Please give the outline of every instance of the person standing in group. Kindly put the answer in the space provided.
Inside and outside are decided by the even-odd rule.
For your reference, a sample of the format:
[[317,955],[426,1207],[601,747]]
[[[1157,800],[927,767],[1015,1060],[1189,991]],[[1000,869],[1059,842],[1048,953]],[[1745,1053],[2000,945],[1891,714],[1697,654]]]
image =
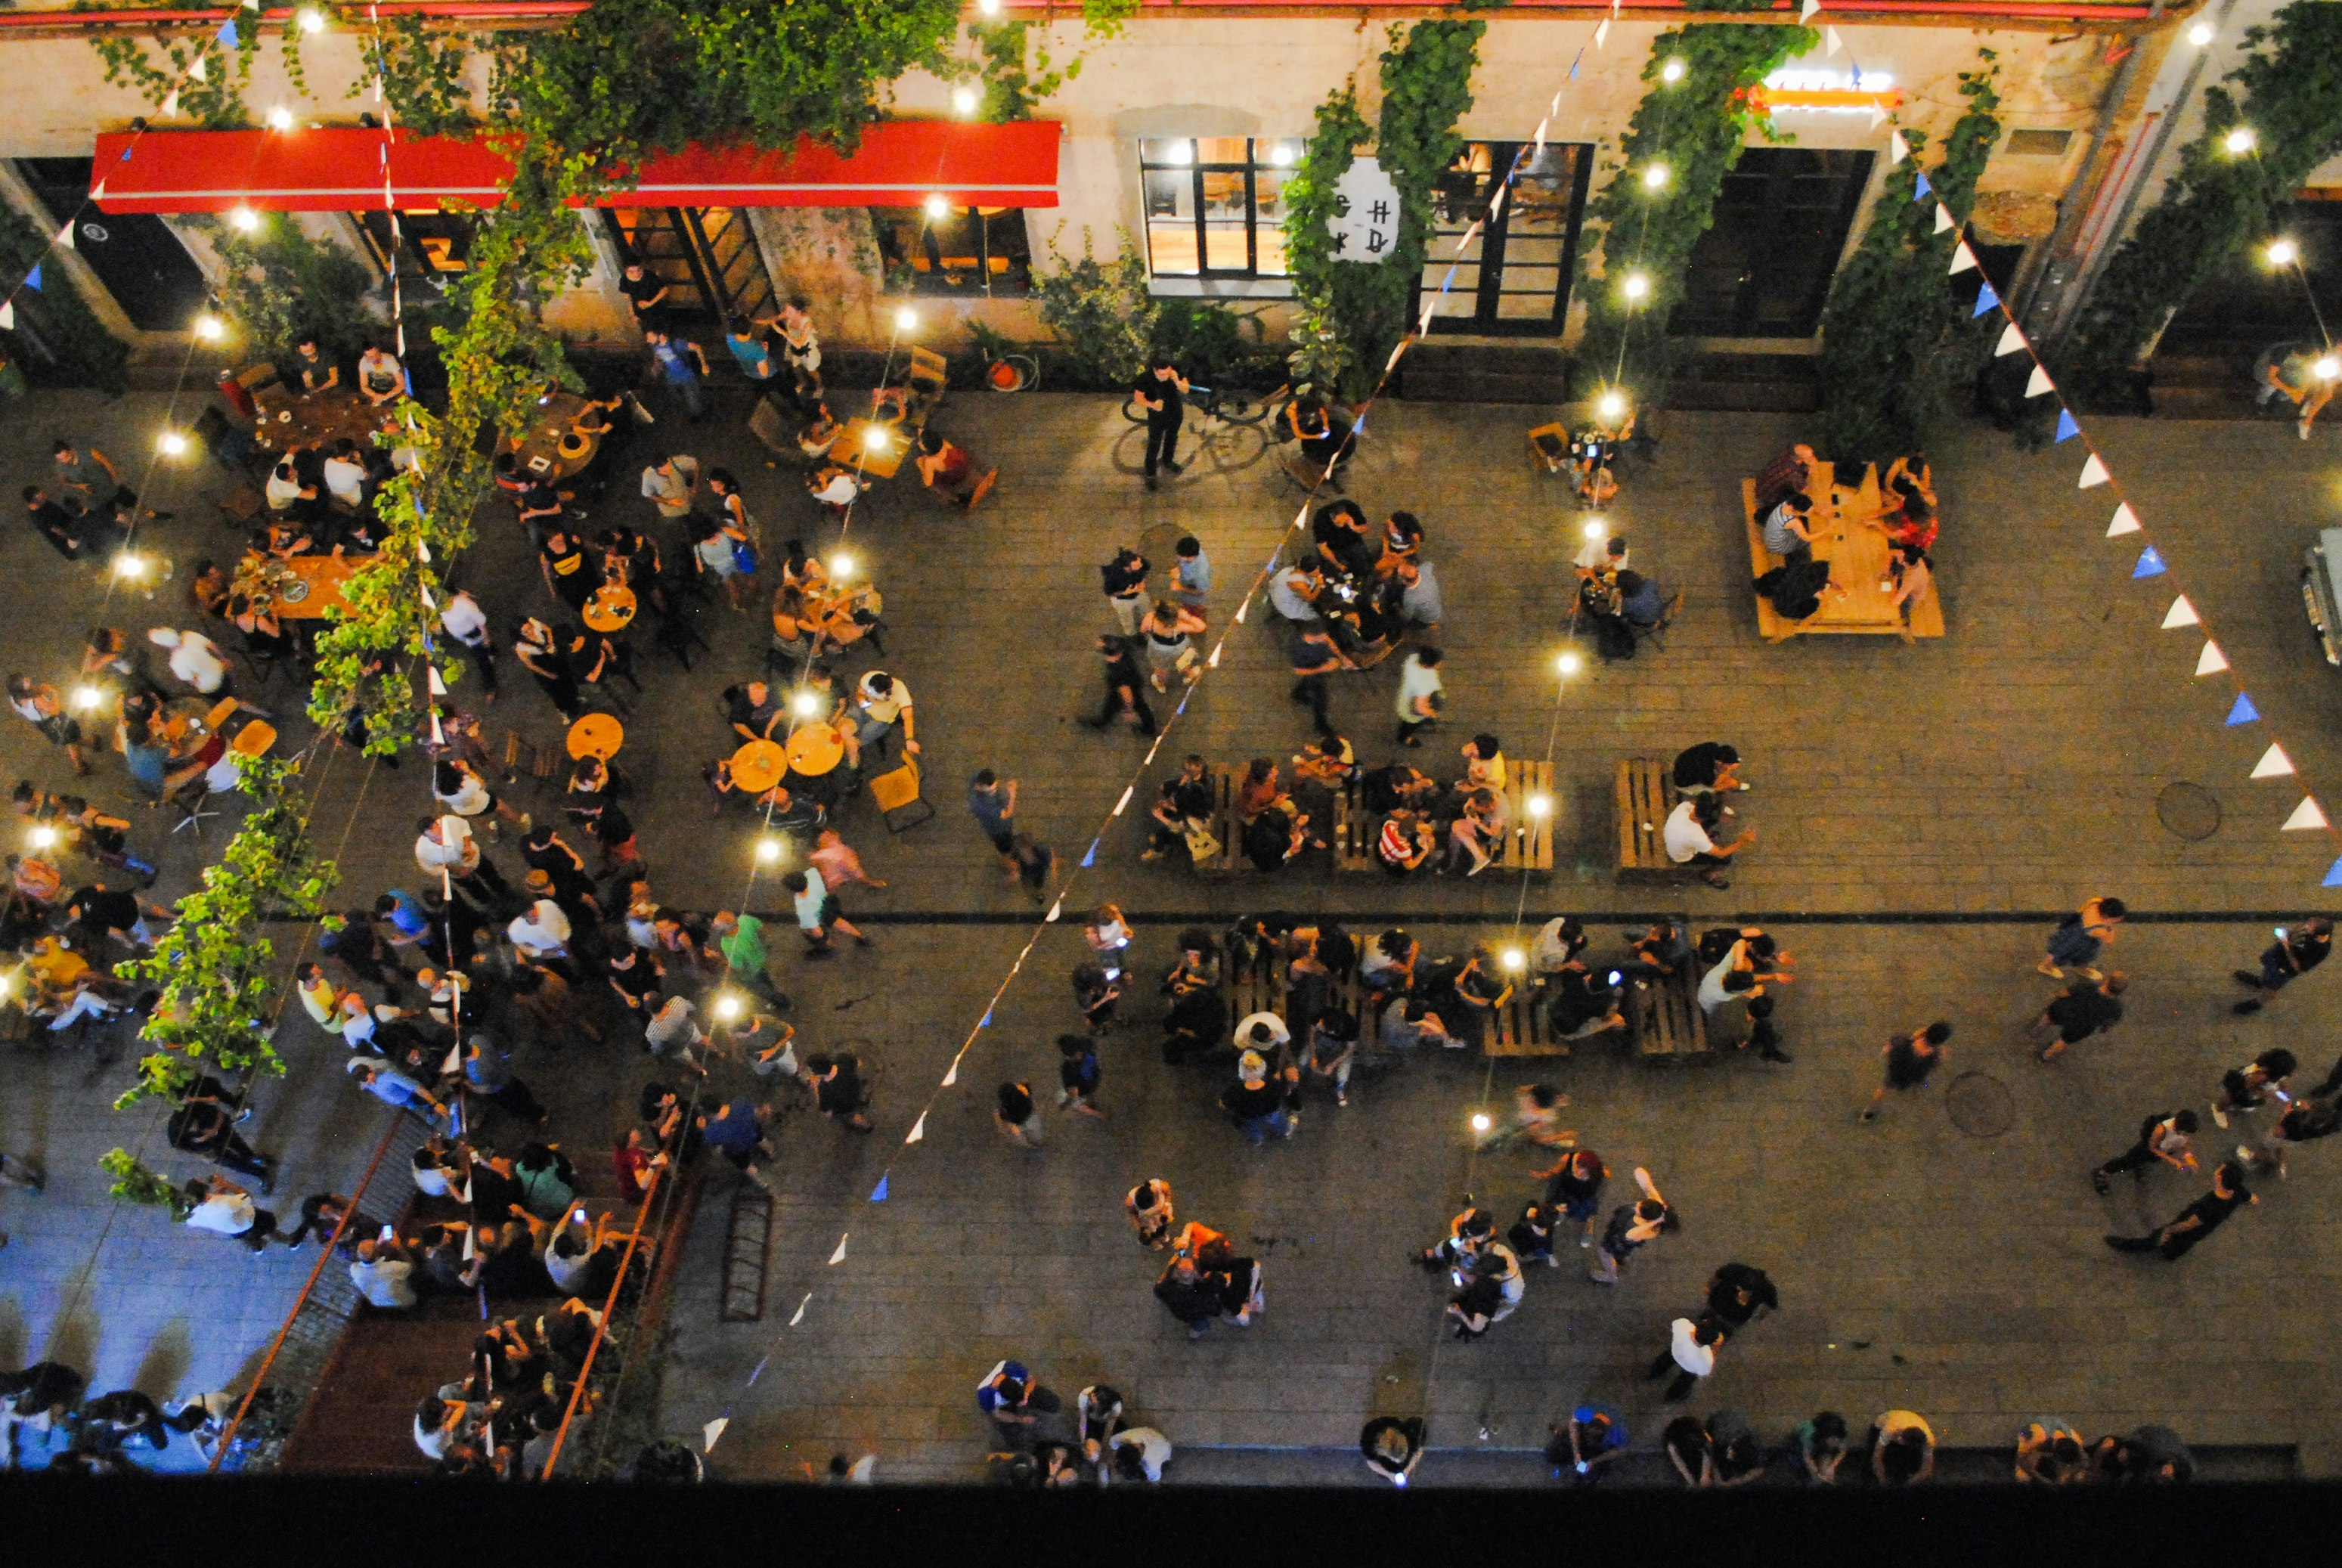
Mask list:
[[1875,1122],[1890,1089],[1898,1091],[1924,1088],[1929,1075],[1944,1058],[1945,1045],[1953,1033],[1948,1022],[1937,1021],[1912,1034],[1891,1035],[1881,1052],[1885,1065],[1882,1080],[1857,1120],[1865,1124]]
[[2105,947],[2117,939],[2117,928],[2127,915],[2127,905],[2117,897],[2095,897],[2087,901],[2077,914],[2065,917],[2052,933],[2044,959],[2037,966],[2038,972],[2053,979],[2064,979],[2066,968],[2072,968],[2092,982],[2104,978],[2096,965]]
[[716,915],[709,928],[726,964],[726,978],[778,1008],[785,1009],[790,1005],[789,998],[776,990],[766,976],[768,955],[763,941],[764,921],[750,914],[722,911]]
[[1600,1155],[1591,1149],[1581,1148],[1565,1154],[1553,1167],[1532,1174],[1548,1181],[1545,1200],[1548,1207],[1557,1210],[1563,1220],[1580,1225],[1579,1247],[1590,1248],[1599,1216],[1600,1196],[1609,1174]]
[[1437,722],[1444,699],[1444,682],[1439,671],[1445,654],[1436,646],[1423,646],[1409,653],[1404,662],[1394,705],[1397,719],[1396,742],[1414,749],[1421,746],[1420,731]]
[[984,768],[972,776],[967,794],[968,808],[1000,858],[1010,882],[1016,881],[1020,870],[1014,852],[1016,831],[1014,824],[1019,784],[1015,778],[1002,780],[992,768]]
[[1296,681],[1291,692],[1291,700],[1308,704],[1316,732],[1326,738],[1336,736],[1328,716],[1328,684],[1331,674],[1354,665],[1342,654],[1322,622],[1300,627],[1292,661]]
[[1696,1385],[1713,1373],[1720,1349],[1730,1333],[1722,1319],[1713,1313],[1704,1312],[1696,1319],[1678,1317],[1670,1324],[1670,1346],[1653,1360],[1646,1373],[1646,1379],[1656,1380],[1674,1367],[1677,1373],[1662,1396],[1667,1403],[1676,1403],[1687,1398]]
[[2334,924],[2325,917],[2310,917],[2289,928],[2277,927],[2277,940],[2260,954],[2258,974],[2242,968],[2234,972],[2235,980],[2257,994],[2234,1004],[2231,1011],[2239,1015],[2250,1015],[2262,1010],[2268,999],[2288,984],[2323,963],[2331,951]]
[[1259,1147],[1272,1133],[1289,1139],[1297,1129],[1297,1119],[1287,1104],[1288,1082],[1298,1077],[1297,1068],[1288,1066],[1281,1074],[1271,1074],[1266,1060],[1256,1051],[1246,1050],[1237,1060],[1238,1079],[1222,1094],[1221,1104],[1253,1146]]
[[1108,634],[1097,639],[1097,649],[1105,662],[1103,699],[1097,714],[1083,716],[1079,721],[1086,729],[1106,730],[1123,712],[1129,711],[1142,736],[1151,738],[1157,734],[1157,723],[1143,692],[1146,684],[1130,644],[1124,636]]
[[644,336],[657,374],[677,394],[690,423],[700,423],[707,413],[704,379],[710,372],[704,354],[694,341],[671,337],[658,327],[646,327]]
[[1181,607],[1203,618],[1213,580],[1210,564],[1200,543],[1193,534],[1180,536],[1175,546],[1175,576],[1173,596]]
[[2289,1105],[2272,1128],[2265,1145],[2257,1149],[2248,1142],[2238,1145],[2236,1155],[2254,1174],[2272,1171],[2282,1179],[2287,1174],[2285,1158],[2285,1146],[2317,1140],[2342,1131],[2342,1113],[2333,1102],[2299,1100]]
[[1004,1135],[1012,1142],[1028,1149],[1040,1149],[1046,1142],[1046,1130],[1038,1113],[1037,1104],[1028,1084],[1020,1080],[999,1084],[994,1118]]
[[1125,1197],[1124,1209],[1142,1246],[1153,1251],[1166,1250],[1171,1243],[1176,1221],[1174,1197],[1169,1183],[1160,1178],[1151,1178],[1134,1186]]
[[2221,1094],[2211,1107],[2215,1123],[2224,1130],[2229,1125],[2228,1112],[2250,1112],[2262,1107],[2272,1095],[2287,1104],[2292,1102],[2284,1086],[2298,1064],[2293,1053],[2282,1047],[2261,1052],[2248,1064],[2223,1074]]
[[1402,1418],[1385,1416],[1367,1421],[1361,1432],[1360,1449],[1371,1470],[1398,1486],[1405,1487],[1414,1468],[1422,1456],[1427,1435],[1426,1423],[1419,1417]]
[[791,872],[783,880],[783,888],[791,894],[797,921],[806,944],[807,957],[825,956],[835,951],[831,944],[833,933],[844,933],[863,947],[871,945],[871,939],[845,918],[836,899],[828,894],[818,871],[808,868]]
[[497,684],[495,664],[495,651],[485,613],[467,591],[457,590],[450,595],[441,609],[441,625],[449,636],[464,647],[481,681],[485,702],[496,701]]
[[1719,1267],[1712,1277],[1707,1289],[1707,1308],[1735,1332],[1746,1327],[1758,1316],[1779,1309],[1777,1290],[1764,1270],[1733,1261]]
[[2214,1172],[2211,1190],[2189,1204],[2173,1221],[2141,1237],[2106,1234],[2104,1241],[2111,1249],[2127,1253],[2157,1252],[2166,1261],[2177,1261],[2189,1252],[2237,1209],[2258,1202],[2246,1186],[2244,1164],[2234,1159],[2223,1162]]
[[1096,1104],[1095,1098],[1102,1078],[1095,1040],[1087,1034],[1066,1034],[1056,1037],[1061,1058],[1059,1069],[1061,1090],[1058,1109],[1102,1120],[1108,1114]]
[[2194,1111],[2184,1108],[2149,1115],[2141,1122],[2137,1141],[2127,1151],[2106,1161],[2090,1174],[2094,1188],[2101,1197],[2110,1194],[2109,1176],[2127,1170],[2143,1183],[2147,1170],[2159,1162],[2183,1173],[2195,1171],[2198,1166],[2191,1141],[2200,1124]]
[[1645,1195],[1636,1204],[1622,1205],[1614,1212],[1596,1248],[1588,1275],[1597,1283],[1616,1284],[1621,1265],[1636,1252],[1666,1231],[1680,1227],[1679,1218],[1659,1192],[1646,1170],[1637,1166],[1633,1174]]
[[1137,379],[1131,398],[1146,412],[1146,438],[1144,472],[1146,486],[1150,492],[1158,488],[1158,466],[1176,475],[1184,467],[1176,459],[1176,450],[1184,414],[1184,395],[1190,391],[1190,383],[1167,355],[1156,355]]
[[2085,1039],[2111,1030],[2124,1016],[2120,997],[2127,987],[2127,977],[2117,973],[2095,981],[2084,979],[2070,983],[2066,993],[2051,1001],[2031,1026],[2035,1034],[2054,1029],[2057,1035],[2037,1054],[2037,1060],[2044,1065]]

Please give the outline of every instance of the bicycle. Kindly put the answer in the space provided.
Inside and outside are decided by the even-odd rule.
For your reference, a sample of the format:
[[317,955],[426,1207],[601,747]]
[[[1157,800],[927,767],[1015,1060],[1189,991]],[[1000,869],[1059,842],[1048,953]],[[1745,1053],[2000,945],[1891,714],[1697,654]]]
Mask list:
[[[1264,398],[1235,388],[1226,390],[1191,384],[1184,401],[1196,411],[1226,423],[1256,425],[1267,416],[1276,399],[1284,394],[1284,388]],[[1149,413],[1133,395],[1126,400],[1122,409],[1123,416],[1132,424],[1146,424]]]

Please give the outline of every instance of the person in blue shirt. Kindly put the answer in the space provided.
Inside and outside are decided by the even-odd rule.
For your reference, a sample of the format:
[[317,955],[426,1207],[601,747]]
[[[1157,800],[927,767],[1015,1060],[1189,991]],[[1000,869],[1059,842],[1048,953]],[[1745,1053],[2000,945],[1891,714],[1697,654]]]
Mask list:
[[378,896],[373,913],[389,926],[389,941],[395,950],[417,946],[432,934],[432,923],[425,907],[415,896],[402,890],[393,889]]
[[706,1141],[753,1181],[762,1181],[756,1163],[758,1156],[771,1154],[759,1107],[746,1100],[726,1101],[716,1115],[708,1119],[705,1132]]
[[754,322],[745,317],[734,320],[725,345],[749,381],[761,387],[774,380],[779,371],[766,341],[758,335],[757,326],[770,325]]
[[1183,535],[1175,545],[1175,597],[1181,605],[1201,614],[1213,583],[1210,564],[1199,541],[1194,535]]
[[1581,1487],[1598,1481],[1608,1466],[1626,1452],[1630,1437],[1623,1416],[1615,1408],[1590,1401],[1575,1408],[1567,1423],[1550,1425],[1551,1439],[1546,1447],[1546,1456],[1557,1477],[1568,1473]]
[[675,389],[684,405],[688,419],[695,424],[703,420],[707,411],[703,379],[710,372],[705,355],[695,342],[672,337],[657,327],[646,327],[644,335],[657,371],[665,381]]

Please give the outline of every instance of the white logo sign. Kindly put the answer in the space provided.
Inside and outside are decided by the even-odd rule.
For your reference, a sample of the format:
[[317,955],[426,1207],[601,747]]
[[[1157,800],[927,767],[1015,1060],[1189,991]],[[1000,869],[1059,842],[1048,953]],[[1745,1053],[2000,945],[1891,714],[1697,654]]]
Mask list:
[[1327,226],[1336,260],[1376,263],[1391,255],[1396,245],[1401,201],[1395,184],[1373,157],[1356,157],[1337,183],[1333,213]]

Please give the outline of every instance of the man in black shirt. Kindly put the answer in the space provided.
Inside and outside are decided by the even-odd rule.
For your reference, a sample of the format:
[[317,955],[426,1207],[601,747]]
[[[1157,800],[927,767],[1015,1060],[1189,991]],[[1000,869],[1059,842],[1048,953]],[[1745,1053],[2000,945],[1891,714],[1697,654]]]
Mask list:
[[1174,1315],[1187,1325],[1189,1339],[1202,1338],[1220,1311],[1220,1297],[1214,1283],[1187,1256],[1176,1256],[1155,1284],[1154,1293]]
[[1146,485],[1150,491],[1156,489],[1158,464],[1176,474],[1183,469],[1175,459],[1176,444],[1184,413],[1183,394],[1190,390],[1190,384],[1168,356],[1156,355],[1134,385],[1132,398],[1147,412],[1147,437],[1145,464]]
[[656,326],[665,319],[665,311],[661,308],[669,290],[664,281],[649,278],[642,263],[637,260],[629,260],[625,265],[620,289],[629,300],[639,326],[648,328]]
[[1719,1267],[1712,1278],[1707,1292],[1707,1308],[1736,1330],[1746,1326],[1758,1313],[1778,1310],[1777,1290],[1763,1270],[1734,1262]]
[[772,726],[784,715],[785,709],[764,681],[752,681],[727,689],[723,694],[727,704],[727,722],[744,742],[770,738]]
[[1706,742],[1696,744],[1680,753],[1673,764],[1672,779],[1676,790],[1702,794],[1746,791],[1749,786],[1736,778],[1740,757],[1736,748],[1726,743]]
[[71,562],[80,559],[85,546],[74,531],[71,518],[62,506],[56,504],[38,485],[26,485],[23,493],[34,527],[47,539],[59,554]]
[[2123,1017],[2123,1007],[2118,998],[2127,987],[2125,976],[2114,973],[2097,984],[2086,979],[2074,982],[2063,994],[2052,1000],[2032,1026],[2037,1031],[2054,1027],[2059,1034],[2037,1054],[2037,1060],[2045,1064],[2061,1054],[2069,1046],[2099,1033],[2109,1030]]
[[1105,662],[1105,693],[1098,714],[1079,720],[1086,728],[1105,729],[1126,708],[1133,715],[1141,734],[1152,738],[1157,732],[1157,724],[1144,694],[1146,683],[1126,640],[1116,634],[1099,637],[1097,648]]
[[101,883],[75,892],[67,906],[67,917],[92,944],[101,936],[112,935],[139,953],[153,945],[153,936],[143,923],[147,916],[167,921],[173,918],[171,912],[141,900],[130,892],[110,889]]
[[2166,1260],[2174,1261],[2183,1256],[2239,1208],[2258,1202],[2245,1185],[2243,1166],[2231,1159],[2216,1169],[2211,1191],[2187,1206],[2174,1221],[2143,1237],[2105,1236],[2106,1244],[2120,1252],[2158,1252]]
[[2240,969],[2234,972],[2235,980],[2260,994],[2234,1004],[2232,1011],[2240,1016],[2260,1012],[2267,997],[2325,961],[2332,946],[2333,922],[2322,917],[2312,917],[2289,929],[2278,928],[2277,940],[2259,956],[2260,974]]
[[[341,383],[339,364],[323,354],[317,338],[313,335],[303,337],[297,344],[294,363],[305,395],[339,387]],[[321,476],[323,461],[320,454],[317,463]]]
[[1943,1048],[1953,1032],[1950,1023],[1938,1020],[1915,1034],[1892,1035],[1881,1052],[1885,1064],[1883,1080],[1857,1118],[1862,1124],[1875,1122],[1889,1089],[1902,1091],[1924,1087],[1927,1077],[1944,1056]]

